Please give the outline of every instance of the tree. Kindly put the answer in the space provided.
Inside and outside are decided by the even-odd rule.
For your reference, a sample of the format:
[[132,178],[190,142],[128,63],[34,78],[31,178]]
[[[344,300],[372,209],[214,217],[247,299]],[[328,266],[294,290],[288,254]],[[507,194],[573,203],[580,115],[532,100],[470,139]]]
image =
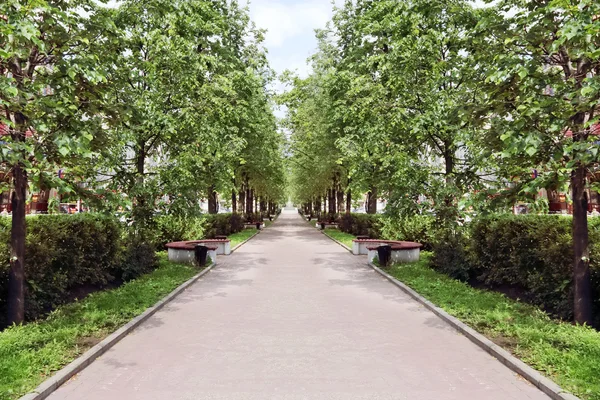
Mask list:
[[0,3],[0,107],[2,111],[0,123],[6,127],[8,134],[2,137],[3,144],[0,153],[0,165],[11,178],[11,186],[2,190],[12,189],[12,219],[8,309],[10,323],[21,323],[24,318],[24,270],[26,223],[25,214],[28,185],[39,185],[42,180],[46,187],[57,187],[68,191],[68,183],[58,178],[58,169],[74,167],[90,158],[94,142],[103,134],[100,127],[103,117],[104,94],[108,85],[99,66],[103,46],[112,40],[110,33],[113,29],[108,13],[97,8],[93,1],[79,0],[70,2],[47,0],[26,1],[7,0]]
[[574,300],[575,320],[582,324],[592,322],[591,294],[586,190],[590,185],[588,174],[598,169],[597,123],[600,97],[600,2],[589,0],[574,2],[555,0],[525,2],[514,0],[503,0],[494,6],[481,11],[478,29],[472,36],[479,39],[477,43],[479,63],[488,76],[485,102],[491,132],[497,136],[504,162],[513,164],[513,170],[530,175],[534,168],[541,172],[537,179],[525,179],[522,190],[526,192],[536,191],[552,181],[559,185],[569,181],[572,193],[573,211],[574,284],[575,290]]

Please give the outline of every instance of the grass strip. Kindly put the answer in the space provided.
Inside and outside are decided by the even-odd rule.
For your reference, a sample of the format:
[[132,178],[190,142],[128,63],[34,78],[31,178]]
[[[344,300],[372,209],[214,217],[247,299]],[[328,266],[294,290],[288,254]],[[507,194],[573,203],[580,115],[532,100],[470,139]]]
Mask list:
[[188,266],[171,263],[167,260],[166,253],[159,253],[160,266],[155,271],[127,283],[116,289],[94,293],[83,300],[60,307],[43,320],[9,328],[0,333],[0,399],[4,400],[15,399],[31,391],[46,379],[109,335],[156,303],[180,285],[198,273],[198,269]]
[[357,238],[356,237],[356,236],[346,233],[343,232],[338,229],[325,229],[324,232],[326,235],[342,243],[348,247],[350,249],[352,249],[352,241]]
[[257,230],[255,229],[248,228],[236,233],[229,236],[231,249],[233,249],[237,246],[250,238],[257,233]]
[[422,259],[419,263],[395,265],[386,271],[435,304],[503,347],[531,366],[549,377],[565,389],[586,400],[600,400],[600,332],[589,328],[553,320],[543,311],[533,306],[510,299],[497,292],[475,289],[465,283],[453,279],[428,267],[429,254],[422,252]]

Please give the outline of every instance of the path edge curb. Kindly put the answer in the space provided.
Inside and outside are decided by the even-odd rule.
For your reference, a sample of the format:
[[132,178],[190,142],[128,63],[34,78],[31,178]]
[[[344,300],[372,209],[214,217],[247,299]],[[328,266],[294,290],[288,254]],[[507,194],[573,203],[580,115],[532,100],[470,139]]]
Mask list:
[[341,242],[326,234],[325,231],[321,230],[319,230],[321,233],[339,245],[343,247],[343,248],[351,253],[352,253],[352,249],[351,249],[347,246]]
[[214,262],[202,271],[179,286],[148,309],[108,336],[106,338],[43,382],[31,392],[19,398],[19,400],[41,400],[45,399],[74,376],[82,371],[102,355],[123,339],[140,325],[164,307],[216,266],[217,264]]
[[431,311],[466,337],[472,342],[497,359],[514,372],[520,375],[554,400],[582,400],[561,388],[560,386],[501,347],[496,344],[461,321],[440,308],[400,281],[385,272],[374,264],[369,262],[368,265],[374,270],[426,308]]
[[231,254],[235,252],[237,250],[242,246],[259,234],[262,231],[257,230],[253,235],[242,242],[234,247],[235,248],[231,249]]

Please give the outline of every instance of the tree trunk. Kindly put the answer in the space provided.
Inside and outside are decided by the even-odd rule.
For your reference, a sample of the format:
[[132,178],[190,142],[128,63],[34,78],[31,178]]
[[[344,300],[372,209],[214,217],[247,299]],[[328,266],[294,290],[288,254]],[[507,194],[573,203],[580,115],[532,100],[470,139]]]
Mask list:
[[370,214],[376,214],[377,212],[377,188],[374,186],[372,186],[368,194],[367,207],[367,213]]
[[575,323],[593,325],[592,305],[591,282],[589,263],[589,246],[587,212],[588,204],[585,191],[586,169],[584,166],[580,166],[572,173],[571,180],[571,185],[573,193],[573,221],[574,277],[574,309]]
[[266,200],[262,197],[261,196],[260,203],[260,210],[262,213],[266,213],[267,211],[267,204]]
[[231,196],[232,204],[232,211],[233,213],[237,213],[237,196],[235,190],[236,189],[232,189],[232,198]]
[[243,185],[239,193],[239,202],[238,206],[239,210],[242,214],[246,212],[246,208],[245,210],[246,204],[245,200],[246,198],[246,192],[244,187]]
[[9,276],[8,299],[8,324],[21,324],[24,320],[24,314],[25,274],[24,269],[25,249],[26,227],[26,194],[28,185],[26,172],[20,163],[13,167],[13,181],[14,189],[12,197],[11,255]]
[[216,193],[214,185],[210,185],[212,186],[209,188],[208,203],[208,210],[209,214],[217,214],[218,212],[218,206],[217,193]]
[[344,210],[343,211],[344,203],[344,192],[340,189],[338,187],[337,194],[337,212],[341,214]]
[[328,206],[329,204],[328,210],[329,214],[335,214],[336,212],[336,197],[335,190],[333,189],[329,189],[328,192]]
[[[25,249],[26,231],[26,201],[28,182],[27,172],[25,171],[22,163],[18,162],[13,166],[12,177],[14,191],[11,198],[12,212],[10,248],[10,266],[8,284],[7,315],[9,324],[20,324],[24,321],[25,301],[25,275],[24,266],[26,247]],[[14,121],[17,128],[11,135],[14,142],[24,142],[26,139],[26,120],[23,114],[19,113],[14,113]]]
[[351,213],[352,203],[352,198],[351,189],[348,189],[346,199],[346,214],[350,214]]

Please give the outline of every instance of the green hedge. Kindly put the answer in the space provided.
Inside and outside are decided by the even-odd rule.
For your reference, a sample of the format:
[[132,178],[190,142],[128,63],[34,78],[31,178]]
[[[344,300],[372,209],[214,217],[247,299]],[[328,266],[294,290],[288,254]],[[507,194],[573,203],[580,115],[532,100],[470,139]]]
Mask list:
[[[521,299],[540,306],[555,316],[570,321],[573,316],[573,279],[572,264],[573,256],[571,226],[572,222],[570,217],[543,215],[499,215],[478,218],[463,229],[452,232],[439,233],[434,248],[433,267],[456,278],[466,280],[521,297]],[[600,324],[600,228],[600,218],[590,218],[590,254],[595,303],[595,314]]]
[[220,214],[206,215],[205,218],[208,228],[205,233],[205,238],[213,238],[216,236],[228,236],[234,233],[241,232],[244,228],[244,221],[242,215],[238,214],[233,214]]
[[[79,215],[33,216],[27,218],[26,257],[25,262],[26,284],[26,319],[31,320],[43,315],[61,304],[68,302],[74,294],[73,289],[87,287],[101,287],[123,277],[123,259],[128,252],[124,247],[122,237],[122,230],[118,221],[113,217],[93,214],[77,214]],[[10,218],[1,217],[0,222],[0,327],[5,325],[6,305],[9,262]]]
[[204,216],[196,217],[184,217],[166,215],[155,218],[157,236],[155,240],[156,244],[158,250],[164,250],[167,243],[180,241],[197,240],[204,238],[206,231],[210,229],[209,223]]
[[423,250],[429,251],[433,248],[433,244],[435,240],[435,217],[424,215],[417,215],[409,217],[395,218],[384,216],[380,221],[381,239],[411,241],[423,244]]
[[372,238],[381,238],[381,216],[372,214],[344,214],[338,218],[338,226],[341,231],[356,236],[368,236]]

